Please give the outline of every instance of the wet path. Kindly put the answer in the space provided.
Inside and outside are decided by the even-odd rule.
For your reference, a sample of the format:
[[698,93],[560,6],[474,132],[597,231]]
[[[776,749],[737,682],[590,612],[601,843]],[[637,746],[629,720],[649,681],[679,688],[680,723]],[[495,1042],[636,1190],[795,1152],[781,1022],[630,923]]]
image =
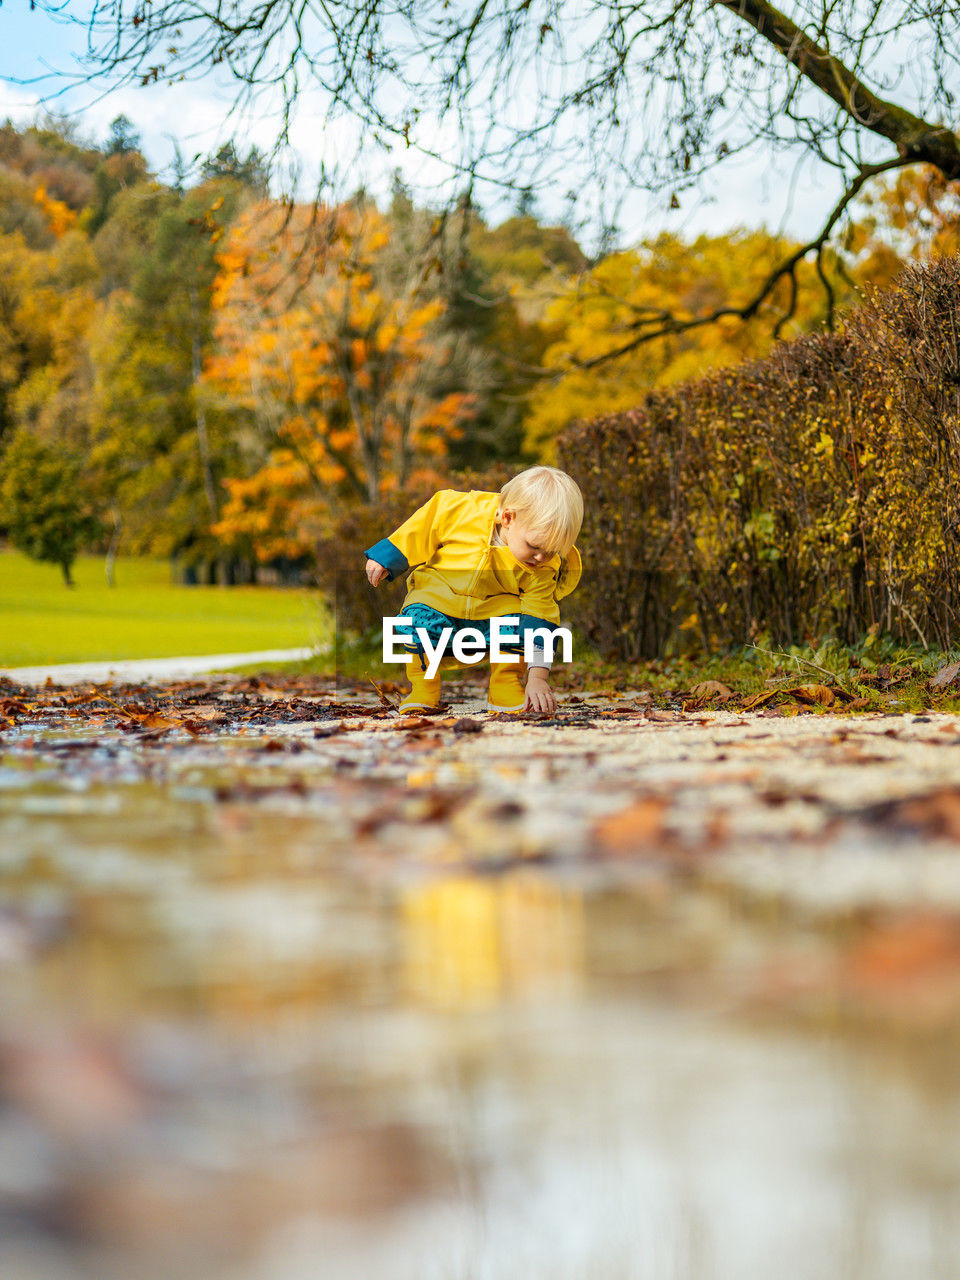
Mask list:
[[60,1280],[202,1276],[209,1280],[646,1277],[770,1277],[870,1277],[952,1276],[960,1247],[960,926],[960,722],[954,717],[771,720],[724,714],[657,723],[630,697],[578,706],[578,724],[482,722],[471,716],[399,724],[361,696],[333,690],[305,696],[227,685],[171,700],[167,726],[98,701],[18,714],[0,744],[0,1274]]
[[316,655],[315,649],[301,648],[179,657],[85,662],[14,668],[0,667],[0,676],[21,685],[41,685],[48,679],[60,685],[114,681],[170,681],[239,667],[304,661]]

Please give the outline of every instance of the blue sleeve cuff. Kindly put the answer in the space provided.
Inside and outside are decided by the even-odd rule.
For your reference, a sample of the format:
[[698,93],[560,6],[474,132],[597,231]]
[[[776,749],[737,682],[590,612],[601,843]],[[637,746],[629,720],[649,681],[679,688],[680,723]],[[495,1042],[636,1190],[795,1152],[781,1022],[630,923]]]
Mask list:
[[398,548],[387,539],[382,539],[365,551],[365,555],[383,566],[388,570],[388,580],[392,580],[408,569],[409,564],[405,556],[400,552]]

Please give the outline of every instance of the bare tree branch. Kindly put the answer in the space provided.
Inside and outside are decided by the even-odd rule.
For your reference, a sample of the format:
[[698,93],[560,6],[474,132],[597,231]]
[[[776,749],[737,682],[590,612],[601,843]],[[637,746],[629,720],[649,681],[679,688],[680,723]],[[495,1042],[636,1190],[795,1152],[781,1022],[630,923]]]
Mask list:
[[833,290],[822,269],[822,253],[836,224],[867,181],[882,173],[903,167],[909,162],[899,158],[880,164],[863,167],[846,189],[815,237],[800,246],[774,269],[748,302],[739,307],[726,305],[690,319],[681,319],[665,311],[644,310],[629,327],[635,332],[632,338],[609,351],[588,360],[574,362],[574,368],[590,369],[626,354],[655,339],[684,333],[706,326],[726,317],[734,317],[745,321],[753,318],[781,280],[787,278],[791,283],[791,294],[788,309],[778,322],[778,329],[792,316],[797,300],[796,271],[801,261],[813,251],[817,254],[818,274],[828,294],[828,305],[832,307]]
[[[813,253],[831,314],[834,302],[822,258],[831,232],[869,177],[917,161],[932,164],[948,179],[960,179],[960,141],[952,128],[960,70],[960,5],[954,0],[791,0],[790,15],[767,0],[321,0],[95,0],[88,23],[87,75],[116,84],[172,84],[219,68],[234,79],[237,111],[277,112],[277,154],[288,146],[294,117],[311,89],[323,94],[329,122],[351,118],[379,150],[400,143],[414,155],[443,162],[450,185],[464,182],[473,190],[571,189],[586,225],[610,227],[625,193],[645,188],[667,205],[739,154],[760,150],[769,155],[812,156],[835,171],[840,195],[822,227],[776,268],[749,302],[690,317],[666,314],[638,314],[628,339],[610,354],[582,363],[585,369],[662,336],[684,333],[727,317],[751,319],[784,280],[788,281],[787,313],[776,321],[778,333],[796,307],[796,267]],[[58,0],[36,0],[56,17]],[[444,147],[452,125],[458,141]]]
[[838,59],[808,36],[784,14],[764,0],[716,0],[724,7],[749,24],[813,85],[835,102],[842,112],[864,128],[893,142],[904,162],[927,162],[936,165],[949,178],[960,178],[960,142],[954,132],[942,126],[933,125],[901,107],[880,98]]

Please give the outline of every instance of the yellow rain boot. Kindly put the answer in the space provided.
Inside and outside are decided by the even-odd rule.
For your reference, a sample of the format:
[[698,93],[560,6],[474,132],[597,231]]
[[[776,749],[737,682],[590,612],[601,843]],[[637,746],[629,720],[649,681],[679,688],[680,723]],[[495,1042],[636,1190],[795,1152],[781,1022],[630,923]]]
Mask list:
[[406,675],[411,685],[411,689],[401,702],[398,709],[400,715],[430,713],[437,710],[440,702],[441,680],[439,674],[428,680],[421,664],[419,656],[412,656],[406,662]]
[[489,712],[518,713],[523,710],[526,696],[525,691],[526,664],[521,660],[516,662],[491,662],[487,707]]

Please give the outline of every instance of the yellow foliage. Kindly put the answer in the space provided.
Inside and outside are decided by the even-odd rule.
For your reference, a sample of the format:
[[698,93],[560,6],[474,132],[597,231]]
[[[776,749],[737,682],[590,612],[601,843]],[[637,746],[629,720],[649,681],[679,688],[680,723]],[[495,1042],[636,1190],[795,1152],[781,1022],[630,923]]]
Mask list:
[[[713,237],[701,236],[691,244],[667,233],[634,249],[609,256],[552,305],[546,319],[558,329],[561,337],[545,352],[544,364],[557,374],[534,392],[526,424],[526,447],[548,462],[554,460],[556,435],[574,420],[638,405],[650,389],[685,382],[711,369],[735,365],[771,350],[773,326],[786,300],[785,284],[750,322],[730,316],[710,325],[650,341],[625,354],[590,368],[588,362],[617,350],[636,336],[638,323],[668,312],[681,320],[696,317],[721,306],[743,306],[792,246],[762,231],[744,231]],[[813,285],[812,268],[801,268],[797,313],[784,332],[796,334],[818,317],[823,297]]]

